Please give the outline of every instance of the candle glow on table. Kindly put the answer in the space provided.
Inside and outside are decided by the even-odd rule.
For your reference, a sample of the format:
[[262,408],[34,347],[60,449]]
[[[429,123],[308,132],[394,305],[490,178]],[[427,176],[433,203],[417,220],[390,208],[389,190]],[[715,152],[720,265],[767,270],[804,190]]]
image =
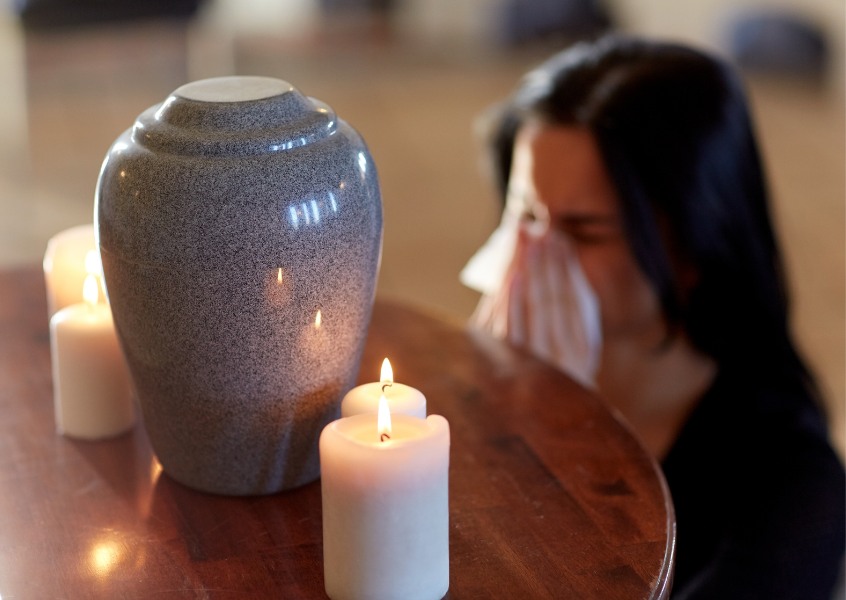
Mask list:
[[433,415],[423,419],[403,414],[391,415],[386,402],[382,402],[383,409],[377,414],[360,414],[332,422],[323,430],[319,441],[322,482],[324,565],[325,590],[332,600],[384,600],[401,598],[405,600],[436,600],[446,595],[449,585],[449,541],[448,480],[450,435],[448,422],[441,416]]
[[395,382],[391,365],[389,360],[385,358],[382,364],[380,382],[372,382],[357,386],[351,390],[344,396],[341,406],[341,417],[348,417],[358,414],[377,413],[380,397],[384,394],[388,402],[392,414],[406,414],[422,418],[426,418],[426,398],[419,390],[413,387]]
[[84,303],[73,304],[58,311],[50,320],[50,336],[56,425],[58,432],[71,437],[86,439],[97,439],[115,436],[130,429],[135,421],[135,412],[131,394],[130,380],[115,331],[110,308],[107,304],[98,302],[99,284],[95,275],[87,275],[83,287]]
[[[49,240],[43,261],[43,268],[47,293],[48,313],[50,317],[62,308],[82,301],[81,290],[86,276],[93,273],[99,275],[99,263],[93,223],[74,227],[60,232]],[[96,263],[89,258],[91,251],[96,255]]]

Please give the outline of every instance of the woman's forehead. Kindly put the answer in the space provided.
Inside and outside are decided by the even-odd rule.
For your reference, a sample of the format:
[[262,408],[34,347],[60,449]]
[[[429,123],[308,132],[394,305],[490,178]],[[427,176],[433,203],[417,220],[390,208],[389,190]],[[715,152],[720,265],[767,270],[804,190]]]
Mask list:
[[519,130],[516,138],[511,176],[514,186],[525,188],[521,192],[533,194],[537,200],[547,205],[551,211],[583,212],[610,211],[616,212],[618,208],[617,195],[593,134],[587,129],[582,127],[548,124],[530,121]]

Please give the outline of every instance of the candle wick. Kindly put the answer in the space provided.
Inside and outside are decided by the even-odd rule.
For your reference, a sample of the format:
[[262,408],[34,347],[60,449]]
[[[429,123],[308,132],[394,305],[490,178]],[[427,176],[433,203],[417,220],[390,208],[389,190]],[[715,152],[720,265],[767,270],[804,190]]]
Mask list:
[[392,382],[384,382],[381,389],[382,389],[382,393],[384,393],[386,388],[392,387]]
[[390,440],[391,439],[389,434],[387,433],[382,433],[380,436],[380,441],[383,442],[387,439],[388,440]]

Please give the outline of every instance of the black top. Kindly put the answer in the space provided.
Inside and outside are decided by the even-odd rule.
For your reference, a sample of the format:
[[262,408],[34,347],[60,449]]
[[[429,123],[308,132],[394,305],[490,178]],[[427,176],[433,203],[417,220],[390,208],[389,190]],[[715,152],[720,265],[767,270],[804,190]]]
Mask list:
[[779,388],[776,384],[757,382],[723,371],[692,413],[662,466],[675,503],[678,530],[673,599],[704,598],[726,600],[739,598],[829,600],[839,572],[846,542],[846,483],[843,467],[828,441],[823,419],[805,390]]

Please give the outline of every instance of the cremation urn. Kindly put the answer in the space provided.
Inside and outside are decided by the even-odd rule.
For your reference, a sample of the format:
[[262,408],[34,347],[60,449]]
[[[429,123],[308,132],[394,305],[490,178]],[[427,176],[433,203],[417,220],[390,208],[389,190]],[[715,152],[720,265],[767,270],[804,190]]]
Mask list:
[[379,187],[373,160],[362,138],[326,104],[302,94],[285,81],[260,77],[225,77],[182,85],[162,103],[148,109],[114,142],[103,163],[96,192],[95,221],[108,296],[151,444],[166,474],[198,490],[231,495],[268,494],[307,483],[319,477],[318,438],[323,426],[339,416],[340,397],[354,384],[372,308],[381,249],[382,215]]

